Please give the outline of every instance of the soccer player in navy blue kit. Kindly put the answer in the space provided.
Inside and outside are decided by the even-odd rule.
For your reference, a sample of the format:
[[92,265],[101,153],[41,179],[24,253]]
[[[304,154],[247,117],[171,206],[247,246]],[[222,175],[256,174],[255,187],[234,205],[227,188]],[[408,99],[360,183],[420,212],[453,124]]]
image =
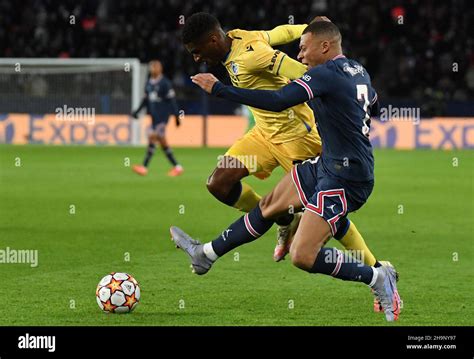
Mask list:
[[137,110],[133,112],[132,116],[138,119],[138,113],[146,106],[147,112],[152,118],[152,131],[149,135],[149,142],[146,154],[142,165],[135,165],[132,167],[133,171],[140,175],[145,176],[148,172],[148,166],[153,155],[156,149],[156,144],[159,143],[167,158],[173,167],[168,173],[169,176],[177,176],[183,174],[183,168],[176,160],[172,151],[167,142],[165,135],[166,128],[170,114],[175,116],[176,126],[180,125],[178,106],[175,97],[175,92],[169,79],[163,75],[163,68],[161,62],[157,60],[154,60],[149,63],[150,76],[145,87],[145,95],[142,102]]
[[223,98],[271,111],[280,111],[300,103],[310,101],[318,121],[318,130],[322,139],[323,147],[321,156],[294,167],[267,196],[262,199],[257,207],[224,230],[214,241],[203,244],[193,239],[177,227],[170,227],[173,241],[190,256],[195,274],[205,274],[219,257],[238,246],[255,240],[269,230],[278,216],[288,213],[288,209],[305,210],[290,249],[291,260],[296,267],[311,273],[320,273],[344,280],[363,282],[372,288],[376,297],[381,302],[387,321],[398,320],[401,301],[397,291],[395,269],[390,266],[373,267],[362,264],[349,255],[333,248],[323,246],[331,236],[338,237],[347,230],[348,223],[347,214],[360,208],[367,200],[374,186],[374,161],[369,137],[370,119],[378,110],[377,95],[371,84],[370,76],[360,64],[342,55],[341,35],[337,26],[330,22],[314,22],[305,29],[301,38],[299,60],[308,65],[309,71],[303,76],[277,91],[251,90],[225,86],[210,74],[200,74],[192,77],[193,81],[210,93]]

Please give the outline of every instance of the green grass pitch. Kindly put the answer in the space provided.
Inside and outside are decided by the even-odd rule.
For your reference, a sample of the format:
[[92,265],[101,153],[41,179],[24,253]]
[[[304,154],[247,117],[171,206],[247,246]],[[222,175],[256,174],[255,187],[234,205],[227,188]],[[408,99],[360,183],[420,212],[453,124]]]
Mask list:
[[[0,248],[35,249],[39,251],[39,266],[33,269],[27,264],[0,264],[0,275],[2,279],[0,325],[348,325],[387,325],[383,315],[372,312],[372,295],[366,286],[319,275],[312,275],[293,267],[289,260],[274,264],[272,257],[276,233],[274,228],[262,238],[238,249],[219,260],[207,275],[200,277],[191,274],[187,257],[170,242],[169,225],[178,225],[202,241],[212,240],[241,214],[216,201],[206,190],[205,182],[223,149],[176,149],[175,153],[186,169],[180,178],[167,178],[168,165],[159,150],[152,161],[149,177],[138,177],[125,165],[128,157],[134,164],[142,160],[144,149],[123,147],[63,147],[2,145],[0,151]],[[376,150],[376,187],[367,205],[349,217],[355,222],[377,258],[391,260],[400,272],[399,289],[404,305],[399,322],[388,325],[474,325],[474,278],[473,211],[474,153],[470,151],[406,151]],[[123,315],[107,315],[100,311],[95,300],[95,289],[99,280],[111,271],[124,271],[134,275],[141,285],[143,299],[134,313]],[[253,178],[248,181],[262,194],[267,193],[284,174],[278,169],[270,179],[262,181]],[[70,205],[75,205],[75,214],[70,213]]]

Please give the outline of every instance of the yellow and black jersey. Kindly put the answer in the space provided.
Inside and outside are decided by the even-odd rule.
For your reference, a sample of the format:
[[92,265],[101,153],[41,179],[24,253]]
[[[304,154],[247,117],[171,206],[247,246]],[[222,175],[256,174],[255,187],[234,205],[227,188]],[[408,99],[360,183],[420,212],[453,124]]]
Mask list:
[[[227,35],[233,40],[230,52],[223,63],[227,70],[234,86],[242,88],[266,90],[276,90],[286,85],[291,80],[301,77],[307,70],[306,66],[291,58],[281,51],[273,49],[271,45],[279,45],[299,39],[306,25],[281,25],[270,31],[249,31],[237,29],[228,32]],[[316,131],[313,111],[305,104],[300,104],[279,113],[267,111],[251,107],[250,108],[255,118],[256,127],[260,130],[264,138],[274,143],[281,143],[291,141],[304,136],[309,132]]]

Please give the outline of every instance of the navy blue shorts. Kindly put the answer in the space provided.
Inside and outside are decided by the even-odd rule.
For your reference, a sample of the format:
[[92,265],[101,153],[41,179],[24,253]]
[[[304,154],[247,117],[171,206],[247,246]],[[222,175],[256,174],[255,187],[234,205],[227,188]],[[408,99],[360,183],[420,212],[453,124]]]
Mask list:
[[158,135],[159,136],[164,137],[166,132],[166,127],[168,123],[168,117],[166,117],[166,119],[157,118],[152,116],[152,132]]
[[298,192],[299,197],[302,204],[305,209],[315,213],[324,218],[330,226],[333,237],[340,228],[347,222],[343,220],[349,213],[358,209],[366,202],[372,191],[374,185],[374,181],[362,182],[351,182],[336,178],[324,171],[318,157],[294,166],[291,172],[292,179]]

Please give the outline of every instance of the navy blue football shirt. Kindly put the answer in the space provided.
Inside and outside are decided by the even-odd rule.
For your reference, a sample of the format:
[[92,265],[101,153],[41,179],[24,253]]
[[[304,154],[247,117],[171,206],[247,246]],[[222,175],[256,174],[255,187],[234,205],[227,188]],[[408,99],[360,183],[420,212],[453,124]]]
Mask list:
[[179,117],[177,102],[176,104],[175,93],[170,80],[164,76],[159,77],[161,78],[155,79],[149,78],[145,86],[145,96],[148,112],[154,119],[158,119],[162,121],[166,121],[171,113]]

